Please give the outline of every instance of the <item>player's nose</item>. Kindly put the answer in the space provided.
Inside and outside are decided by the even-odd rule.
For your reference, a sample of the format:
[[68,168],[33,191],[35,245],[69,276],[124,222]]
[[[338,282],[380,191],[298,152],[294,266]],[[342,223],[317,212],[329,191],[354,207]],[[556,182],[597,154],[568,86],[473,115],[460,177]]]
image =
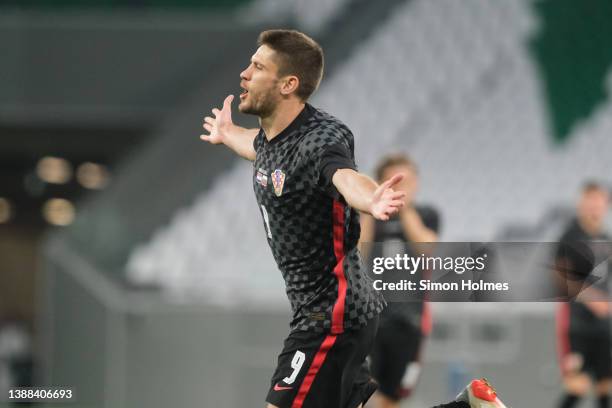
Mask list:
[[248,79],[250,76],[250,66],[249,66],[240,73],[240,78],[243,80],[248,80]]

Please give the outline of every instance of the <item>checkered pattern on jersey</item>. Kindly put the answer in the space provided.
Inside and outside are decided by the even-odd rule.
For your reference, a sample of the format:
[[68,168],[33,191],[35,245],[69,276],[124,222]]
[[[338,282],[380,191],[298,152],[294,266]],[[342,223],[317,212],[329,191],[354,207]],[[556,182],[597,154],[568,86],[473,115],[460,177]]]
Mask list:
[[[266,236],[274,257],[285,281],[287,294],[293,311],[292,330],[330,331],[333,311],[339,292],[338,278],[332,273],[338,261],[334,253],[333,214],[334,199],[342,200],[332,186],[326,185],[321,179],[322,158],[327,148],[340,144],[347,149],[354,164],[353,136],[349,129],[337,119],[308,105],[308,116],[303,116],[301,125],[293,127],[289,134],[280,135],[268,142],[262,130],[253,142],[257,152],[253,173],[253,186],[264,224]],[[359,236],[359,225],[358,212],[344,205],[344,250],[343,271],[347,282],[343,321],[344,329],[361,327],[382,310],[384,303],[381,296],[372,287],[371,282],[365,273],[356,247]]]

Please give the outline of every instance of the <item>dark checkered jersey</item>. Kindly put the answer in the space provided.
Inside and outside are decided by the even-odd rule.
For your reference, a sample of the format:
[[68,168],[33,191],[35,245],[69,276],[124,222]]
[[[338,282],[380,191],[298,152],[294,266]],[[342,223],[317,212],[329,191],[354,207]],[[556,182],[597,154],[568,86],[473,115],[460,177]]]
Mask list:
[[253,186],[264,224],[266,236],[274,257],[285,281],[287,294],[293,311],[291,329],[337,333],[362,327],[384,308],[384,300],[372,287],[372,282],[366,275],[357,247],[360,230],[358,212],[349,207],[333,185],[331,179],[335,171],[342,168],[355,169],[353,135],[346,125],[327,113],[306,104],[305,108],[285,130],[268,142],[262,128],[254,141],[256,156],[253,173]]

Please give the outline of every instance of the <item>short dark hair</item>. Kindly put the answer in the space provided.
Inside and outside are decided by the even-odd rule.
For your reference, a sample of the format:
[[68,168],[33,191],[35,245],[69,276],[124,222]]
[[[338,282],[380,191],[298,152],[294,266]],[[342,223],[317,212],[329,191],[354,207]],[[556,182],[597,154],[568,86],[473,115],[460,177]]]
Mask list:
[[418,172],[417,167],[413,160],[405,154],[392,154],[385,157],[381,160],[376,168],[376,176],[378,181],[382,181],[383,175],[387,168],[394,166],[404,165],[409,167],[416,173]]
[[321,80],[323,74],[324,60],[323,51],[319,44],[307,35],[295,30],[275,29],[261,32],[258,39],[258,46],[265,45],[273,49],[278,55],[279,76],[294,75],[298,77],[299,81],[299,85],[296,94],[301,100],[306,101],[317,88]]
[[607,193],[608,195],[610,191],[609,188],[602,183],[598,181],[594,180],[588,180],[583,183],[582,188],[582,193],[589,193],[595,191],[601,191]]

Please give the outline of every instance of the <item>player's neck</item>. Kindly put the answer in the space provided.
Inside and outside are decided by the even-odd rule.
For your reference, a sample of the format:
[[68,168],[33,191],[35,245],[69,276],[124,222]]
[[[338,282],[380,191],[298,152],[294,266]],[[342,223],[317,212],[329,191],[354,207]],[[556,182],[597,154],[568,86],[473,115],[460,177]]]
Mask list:
[[300,100],[294,99],[280,102],[275,111],[269,116],[260,119],[261,126],[265,133],[267,140],[270,141],[280,134],[285,129],[291,124],[302,111],[304,109],[305,103]]

